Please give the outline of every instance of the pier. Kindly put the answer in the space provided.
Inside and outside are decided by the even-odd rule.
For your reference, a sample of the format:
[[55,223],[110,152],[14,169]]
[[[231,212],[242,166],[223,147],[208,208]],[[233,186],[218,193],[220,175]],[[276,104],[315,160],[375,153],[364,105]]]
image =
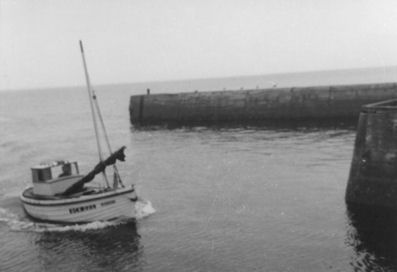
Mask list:
[[153,94],[135,95],[131,96],[129,109],[131,123],[135,126],[149,126],[154,125],[177,126],[216,125],[231,125],[268,124],[274,123],[283,124],[310,121],[316,121],[320,123],[330,121],[351,121],[356,123],[361,109],[363,105],[393,98],[397,98],[397,83],[383,83],[380,84],[344,85],[309,87],[257,89],[228,91],[194,92],[187,93]]
[[353,204],[366,205],[376,207],[385,207],[397,209],[397,100],[391,100],[363,106],[359,117],[353,157],[352,160],[349,178],[346,190],[346,203]]

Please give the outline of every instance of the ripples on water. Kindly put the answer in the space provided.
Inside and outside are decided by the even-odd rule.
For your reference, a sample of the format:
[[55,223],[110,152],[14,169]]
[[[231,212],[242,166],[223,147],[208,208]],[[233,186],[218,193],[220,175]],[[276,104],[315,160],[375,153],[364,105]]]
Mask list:
[[[139,241],[140,237],[137,231],[137,221],[133,219],[122,219],[110,222],[95,222],[78,225],[64,225],[48,223],[34,222],[23,213],[17,198],[9,196],[2,201],[2,206],[8,208],[0,208],[0,230],[8,232],[8,236],[2,239],[3,250],[1,256],[2,261],[0,265],[2,271],[110,271],[131,271],[135,271],[142,266],[142,261],[139,257],[142,253],[142,248]],[[155,212],[150,202],[138,201],[137,208],[137,220],[141,220]]]
[[347,209],[344,202],[344,194],[349,171],[355,134],[354,129],[308,127],[276,129],[255,128],[219,129],[200,128],[167,130],[130,130],[128,115],[128,92],[102,93],[100,102],[107,101],[102,110],[114,146],[127,145],[127,162],[119,166],[126,184],[135,183],[140,196],[149,201],[141,206],[143,217],[135,221],[108,223],[97,222],[81,226],[58,226],[34,223],[28,219],[19,204],[18,195],[30,182],[29,166],[38,162],[51,159],[77,159],[83,171],[88,171],[96,162],[96,149],[85,95],[75,91],[65,93],[47,91],[33,94],[26,93],[1,95],[0,104],[0,123],[4,129],[0,139],[1,161],[0,174],[0,271],[392,271],[397,269],[395,225],[391,215],[381,216],[377,213],[371,216]]
[[397,212],[388,210],[383,210],[366,207],[353,207],[348,208],[349,228],[347,233],[346,244],[354,248],[354,254],[352,257],[351,262],[352,266],[357,268],[360,271],[396,271],[397,267],[397,237],[396,233],[397,227]]

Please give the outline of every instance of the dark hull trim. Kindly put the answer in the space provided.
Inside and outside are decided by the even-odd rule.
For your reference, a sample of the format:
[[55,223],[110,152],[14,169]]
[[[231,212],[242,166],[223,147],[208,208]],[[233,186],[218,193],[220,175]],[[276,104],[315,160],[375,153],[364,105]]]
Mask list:
[[[58,224],[67,226],[68,225],[72,226],[73,225],[81,225],[90,223],[93,221],[81,221],[73,222],[63,221],[49,220],[45,220],[35,217],[31,215],[24,209],[25,210],[25,214],[31,219],[38,223],[49,224]],[[125,222],[132,222],[136,223],[136,218],[127,218],[126,217]],[[116,218],[113,218],[102,222],[111,222],[116,220],[120,218],[114,217]]]
[[[37,201],[43,202],[42,203],[31,203],[26,201],[25,202],[22,198],[21,200],[24,204],[34,206],[59,206],[72,205],[81,203],[85,203],[102,199],[105,199],[121,195],[130,193],[136,191],[134,190],[136,189],[132,188],[130,190],[124,191],[119,193],[111,194],[104,196],[100,196],[103,194],[99,194],[99,196],[94,198],[84,199],[80,199],[75,201],[59,203],[43,203],[47,201],[50,202],[55,201],[59,201],[57,200],[45,200],[41,199]],[[29,199],[36,200],[35,198],[31,197],[29,197],[23,194],[24,197]],[[71,198],[67,198],[64,200],[68,200]],[[136,200],[132,199],[132,201],[136,201],[137,199]]]

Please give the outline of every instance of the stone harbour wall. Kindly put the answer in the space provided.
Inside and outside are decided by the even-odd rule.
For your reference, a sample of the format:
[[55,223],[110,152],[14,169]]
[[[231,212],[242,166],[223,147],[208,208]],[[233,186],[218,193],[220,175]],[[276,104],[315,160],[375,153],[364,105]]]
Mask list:
[[319,121],[334,120],[352,120],[357,121],[359,114],[362,105],[393,98],[397,98],[397,83],[383,83],[379,84],[348,85],[309,87],[260,89],[227,91],[197,92],[168,94],[155,94],[135,95],[131,96],[129,109],[131,123],[135,126],[165,125],[174,126],[217,125],[239,125],[252,124],[283,123],[315,120]]

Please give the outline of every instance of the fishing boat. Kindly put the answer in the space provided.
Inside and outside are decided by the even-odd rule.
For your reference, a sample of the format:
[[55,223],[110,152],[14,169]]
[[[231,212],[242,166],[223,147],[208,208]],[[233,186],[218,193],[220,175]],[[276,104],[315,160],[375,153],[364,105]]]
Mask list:
[[[84,175],[80,173],[78,163],[74,161],[57,161],[41,163],[31,168],[33,186],[26,189],[22,192],[20,199],[26,212],[30,217],[42,221],[64,223],[84,223],[96,221],[105,221],[122,218],[134,218],[136,214],[136,205],[138,198],[133,184],[126,187],[123,183],[116,165],[116,161],[125,161],[124,146],[113,152],[111,148],[95,93],[91,87],[82,41],[80,41],[80,47],[84,69],[97,146],[99,161],[91,171]],[[105,142],[110,156],[104,159],[102,142]],[[113,168],[113,177],[111,181],[106,172],[108,168]],[[100,142],[98,123],[101,127],[104,139]],[[95,179],[99,175],[103,175],[103,181],[98,185]]]

